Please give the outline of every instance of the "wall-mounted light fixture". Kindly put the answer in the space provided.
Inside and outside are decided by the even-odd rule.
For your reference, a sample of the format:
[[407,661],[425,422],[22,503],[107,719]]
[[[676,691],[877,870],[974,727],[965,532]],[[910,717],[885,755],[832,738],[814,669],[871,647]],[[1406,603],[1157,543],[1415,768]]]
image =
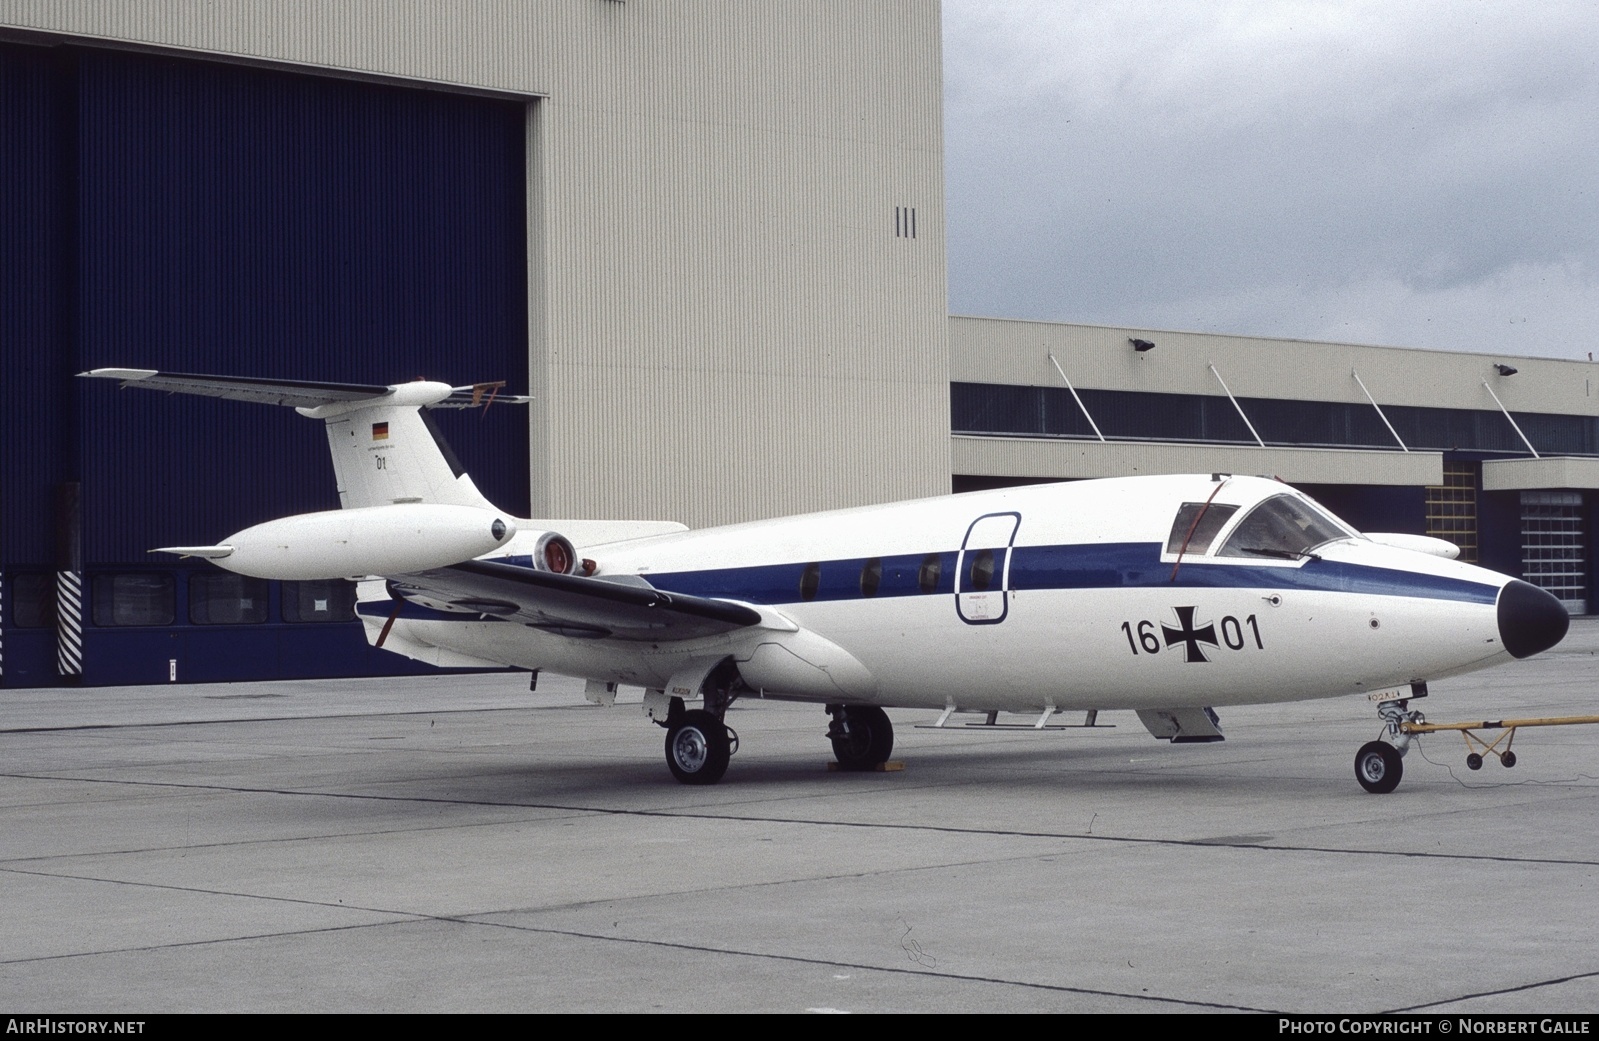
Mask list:
[[1518,372],[1517,368],[1505,364],[1499,363],[1494,366],[1499,375],[1507,377],[1514,375]]
[[1130,343],[1136,352],[1146,352],[1153,349],[1156,345],[1150,341],[1138,338],[1129,338]]

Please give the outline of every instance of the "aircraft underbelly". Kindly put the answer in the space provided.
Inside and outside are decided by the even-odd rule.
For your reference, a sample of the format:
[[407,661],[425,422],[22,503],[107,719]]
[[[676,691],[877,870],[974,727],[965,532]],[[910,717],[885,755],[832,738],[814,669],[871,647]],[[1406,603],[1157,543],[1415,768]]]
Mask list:
[[652,645],[631,641],[579,639],[494,620],[402,620],[396,631],[416,640],[489,661],[646,687],[662,687],[684,660],[718,654],[733,655],[748,669],[747,682],[770,696],[913,707],[1001,710],[1166,708],[1300,700],[1365,692],[1479,667],[1502,652],[1493,605],[1418,597],[1366,596],[1315,590],[1178,588],[1153,594],[1147,589],[1011,591],[1003,622],[975,625],[944,596],[780,606],[803,630],[796,635],[751,628],[709,639]]
[[1493,605],[1401,596],[1356,596],[1339,592],[1230,589],[1177,589],[1152,596],[1148,590],[1013,591],[1003,624],[972,625],[932,598],[879,615],[860,602],[820,605],[793,613],[796,620],[848,648],[879,681],[874,701],[887,705],[1037,710],[1048,704],[1073,709],[1196,706],[1310,699],[1374,690],[1469,669],[1502,654]]

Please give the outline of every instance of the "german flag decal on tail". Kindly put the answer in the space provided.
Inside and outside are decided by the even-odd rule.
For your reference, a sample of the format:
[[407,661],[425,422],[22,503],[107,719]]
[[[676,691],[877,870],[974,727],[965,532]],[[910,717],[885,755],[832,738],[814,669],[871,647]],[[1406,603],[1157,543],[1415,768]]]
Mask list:
[[372,440],[376,441],[388,439],[389,433],[389,424],[386,422],[376,422],[372,424]]

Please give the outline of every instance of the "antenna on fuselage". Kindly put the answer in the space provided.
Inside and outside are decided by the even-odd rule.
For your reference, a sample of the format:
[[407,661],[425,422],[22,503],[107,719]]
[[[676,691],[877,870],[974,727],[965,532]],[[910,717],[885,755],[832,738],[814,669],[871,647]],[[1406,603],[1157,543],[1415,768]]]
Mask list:
[[1192,537],[1203,517],[1221,488],[1230,479],[1230,475],[1216,473],[1211,475],[1213,481],[1217,482],[1215,488],[1197,513],[1188,530],[1179,549],[1172,572],[1169,578],[1169,583],[1174,583],[1184,555]]

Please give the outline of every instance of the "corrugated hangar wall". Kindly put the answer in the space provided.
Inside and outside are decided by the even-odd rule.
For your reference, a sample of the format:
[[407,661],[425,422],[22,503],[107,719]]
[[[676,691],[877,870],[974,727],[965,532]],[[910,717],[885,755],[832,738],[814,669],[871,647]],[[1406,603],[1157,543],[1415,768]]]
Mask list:
[[[321,426],[282,409],[127,393],[73,378],[82,368],[128,366],[349,381],[401,381],[470,364],[478,375],[520,375],[525,351],[524,114],[517,103],[96,48],[2,44],[9,165],[4,254],[7,326],[0,421],[6,463],[0,560],[14,577],[63,567],[57,538],[67,520],[57,504],[58,488],[76,484],[85,593],[83,673],[91,682],[165,679],[178,660],[186,679],[224,678],[246,661],[263,674],[351,671],[388,671],[399,661],[366,653],[357,624],[338,632],[275,626],[191,630],[180,625],[191,566],[145,555],[152,545],[208,544],[250,523],[338,505]],[[528,504],[525,417],[506,409],[441,419],[488,493],[516,510]],[[100,578],[126,573],[157,576],[173,594],[173,627],[94,624],[105,613]],[[25,625],[6,631],[6,685],[53,678],[57,659],[50,630]]]
[[355,3],[247,2],[52,3],[0,0],[0,26],[73,38],[425,81],[447,88],[507,94],[528,100],[529,378],[540,402],[532,412],[531,499],[538,515],[653,516],[696,525],[935,493],[948,487],[948,381],[938,4],[919,0],[864,5],[848,0],[753,5],[737,0],[491,0],[465,5],[424,0]]
[[[78,65],[78,368],[129,366],[388,384],[471,366],[460,380],[519,376],[525,311],[523,250],[517,227],[523,195],[521,110],[516,104],[255,69],[85,49],[72,56]],[[86,552],[91,560],[133,560],[152,545],[204,544],[250,523],[338,504],[321,429],[290,411],[202,401],[175,403],[150,394],[107,394],[99,384],[81,387],[84,473],[95,495],[86,502]],[[513,410],[450,426],[457,449],[471,457],[481,486],[509,509],[526,508],[526,457]],[[181,511],[170,509],[172,493],[193,497]]]
[[[535,383],[547,386],[549,513],[652,514],[702,524],[935,493],[947,488],[947,373],[937,10],[933,4],[632,5],[616,18],[606,53],[629,74],[541,102],[539,142],[546,143],[548,353],[535,352]],[[895,223],[896,210],[916,210],[915,238]]]
[[[70,373],[100,364],[356,381],[505,378],[539,395],[530,415],[500,408],[446,430],[484,490],[510,509],[546,516],[651,516],[702,524],[941,492],[949,477],[938,7],[935,3],[669,3],[652,0],[503,0],[462,5],[422,0],[323,5],[296,2],[0,3],[7,104],[7,257],[5,485],[0,494],[8,598],[19,567],[43,582],[56,562],[54,488],[81,480],[87,568],[182,568],[143,556],[148,546],[208,542],[262,518],[331,505],[331,480],[316,426],[280,410],[123,394],[77,385]],[[258,648],[236,627],[203,656],[224,672],[271,659],[263,674],[379,670],[394,658],[327,666],[281,632],[261,634]],[[146,640],[148,667],[136,666],[132,628],[98,632],[86,619],[88,682],[166,679],[167,651]],[[29,654],[38,683],[50,658],[44,630],[18,631],[6,615],[6,686]],[[209,638],[185,627],[182,581],[168,647]]]

